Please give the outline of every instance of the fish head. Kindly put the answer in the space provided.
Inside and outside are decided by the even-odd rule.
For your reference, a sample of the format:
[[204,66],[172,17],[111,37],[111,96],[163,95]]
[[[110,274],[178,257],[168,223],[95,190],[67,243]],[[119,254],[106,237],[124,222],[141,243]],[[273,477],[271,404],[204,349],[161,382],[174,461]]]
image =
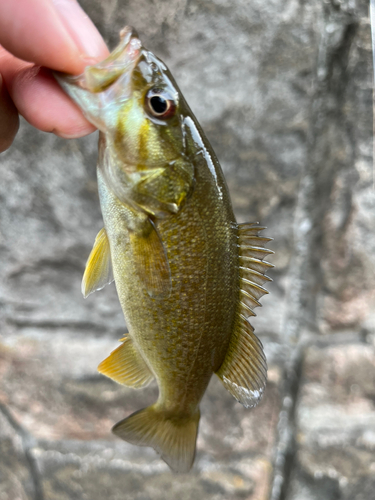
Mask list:
[[166,65],[151,52],[144,48],[134,29],[127,27],[120,32],[120,42],[107,59],[95,65],[87,66],[83,74],[78,76],[56,74],[57,81],[82,110],[86,117],[102,132],[101,147],[101,157],[99,164],[110,187],[123,202],[130,202],[157,216],[164,216],[170,213],[177,213],[191,193],[194,185],[194,165],[188,153],[186,142],[185,119],[189,111],[184,99]]

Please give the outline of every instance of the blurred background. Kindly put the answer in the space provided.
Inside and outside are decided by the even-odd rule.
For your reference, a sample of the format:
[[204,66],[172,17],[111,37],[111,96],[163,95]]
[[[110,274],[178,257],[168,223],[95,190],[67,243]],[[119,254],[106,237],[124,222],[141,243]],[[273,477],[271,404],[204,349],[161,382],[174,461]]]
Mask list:
[[139,392],[119,386],[95,372],[97,364],[117,345],[126,328],[113,284],[84,300],[79,289],[86,260],[102,223],[96,184],[97,134],[78,140],[64,140],[37,131],[24,122],[13,146],[0,157],[0,500],[147,500],[178,499],[237,500],[371,500],[375,493],[375,202],[373,161],[372,74],[371,35],[367,0],[79,0],[111,48],[117,43],[119,30],[128,23],[136,27],[144,44],[166,62],[218,155],[227,180],[238,221],[258,221],[268,227],[265,234],[274,238],[270,292],[253,323],[267,353],[270,379],[260,407],[248,411],[235,401],[214,376],[202,403],[197,458],[191,474],[174,476],[152,449],[133,447],[111,435],[111,426],[130,413],[153,402],[158,391],[155,384]]

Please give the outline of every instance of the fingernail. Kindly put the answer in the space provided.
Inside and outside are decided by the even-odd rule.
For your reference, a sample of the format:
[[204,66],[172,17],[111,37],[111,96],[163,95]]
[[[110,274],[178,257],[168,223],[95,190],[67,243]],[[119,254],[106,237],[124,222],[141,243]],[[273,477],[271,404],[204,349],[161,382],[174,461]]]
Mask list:
[[108,50],[102,37],[89,17],[75,0],[52,0],[66,28],[82,53],[82,57],[86,60],[93,59],[96,61],[103,59],[108,55]]

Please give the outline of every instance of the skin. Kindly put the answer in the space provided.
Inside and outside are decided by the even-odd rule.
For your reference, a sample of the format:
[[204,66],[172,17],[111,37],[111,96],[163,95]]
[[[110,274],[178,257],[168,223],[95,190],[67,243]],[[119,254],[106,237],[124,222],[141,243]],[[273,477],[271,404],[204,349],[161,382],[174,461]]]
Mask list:
[[236,233],[233,227],[234,218],[230,206],[217,201],[218,186],[213,183],[212,174],[207,170],[198,175],[199,186],[180,213],[158,223],[158,229],[166,249],[172,277],[172,289],[169,297],[161,300],[150,296],[135,269],[133,257],[123,216],[124,208],[109,189],[99,173],[100,195],[105,225],[111,245],[111,251],[116,285],[130,334],[158,381],[159,389],[158,408],[181,418],[192,416],[197,412],[197,408],[212,375],[222,364],[235,323],[236,302],[238,302],[238,270],[236,248]]
[[[90,69],[80,78],[62,78],[60,82],[101,131],[98,176],[99,193],[105,228],[108,238],[115,281],[120,301],[134,345],[157,380],[160,392],[153,410],[177,421],[193,421],[197,424],[199,417],[199,403],[213,374],[223,363],[231,336],[236,326],[236,313],[239,302],[239,274],[238,231],[225,181],[220,167],[212,150],[168,70],[153,54],[143,49],[137,37],[126,31],[122,33],[123,70],[125,79],[117,78],[108,91],[109,101],[105,98],[110,72],[110,61],[103,63],[103,70]],[[159,88],[168,95],[176,111],[164,120],[151,115],[147,105],[147,92]],[[103,88],[95,82],[94,89],[90,88],[90,78],[95,71]],[[181,466],[181,470],[189,469],[193,456],[190,452],[188,461]],[[132,441],[132,436],[119,435],[125,439]],[[192,435],[195,443],[196,426]]]
[[81,73],[86,66],[104,58],[108,55],[108,50],[101,36],[91,21],[75,0],[0,0],[0,152],[9,148],[18,130],[19,114],[35,127],[46,132],[52,132],[62,137],[70,138],[84,136],[94,131],[95,127],[85,119],[80,110],[66,95],[52,77],[51,69],[76,74]]
[[[105,109],[97,111],[89,106],[85,111],[99,117],[101,132],[98,174],[99,192],[105,227],[110,245],[115,282],[131,337],[158,381],[160,391],[157,407],[180,418],[187,418],[196,414],[198,405],[213,373],[218,370],[223,362],[235,324],[235,315],[239,300],[238,231],[224,177],[214,154],[167,68],[154,55],[140,48],[126,73],[130,75],[130,82],[122,88],[118,82],[120,96],[129,95],[127,100],[120,99],[118,107],[107,117]],[[147,90],[156,88],[163,89],[170,97],[177,96],[175,113],[164,120],[155,119],[147,110]],[[157,265],[149,274],[158,277],[159,283],[148,282],[148,271],[156,259],[163,260],[165,253],[170,275],[158,271]],[[160,243],[161,247],[148,248],[149,239],[155,237]],[[137,262],[143,247],[147,249],[144,262]],[[102,78],[105,89],[107,73],[104,69]],[[96,99],[95,93],[85,99]],[[139,173],[144,175],[139,183]],[[83,78],[80,85],[87,85]]]
[[[90,282],[90,274],[101,289],[100,263],[111,259],[116,286],[129,331],[126,342],[100,364],[99,371],[127,386],[141,387],[139,380],[149,381],[154,375],[159,385],[159,397],[155,404],[130,416],[116,425],[112,431],[133,444],[152,446],[173,469],[181,472],[189,470],[193,462],[199,415],[199,404],[213,373],[217,373],[230,392],[246,406],[253,406],[259,401],[265,385],[266,365],[262,347],[245,318],[259,304],[255,298],[266,292],[254,279],[268,280],[263,274],[268,265],[260,260],[269,252],[258,244],[258,228],[250,226],[240,228],[236,223],[223,173],[212,149],[166,66],[150,52],[143,48],[136,34],[128,27],[121,32],[121,42],[108,59],[93,67],[88,67],[80,77],[57,75],[59,83],[82,108],[87,116],[100,130],[98,172],[98,187],[107,241],[106,256],[92,261],[85,271],[89,292],[96,288]],[[151,105],[151,96],[163,97],[166,110],[173,109],[172,114],[157,114]],[[242,300],[248,301],[246,314]]]

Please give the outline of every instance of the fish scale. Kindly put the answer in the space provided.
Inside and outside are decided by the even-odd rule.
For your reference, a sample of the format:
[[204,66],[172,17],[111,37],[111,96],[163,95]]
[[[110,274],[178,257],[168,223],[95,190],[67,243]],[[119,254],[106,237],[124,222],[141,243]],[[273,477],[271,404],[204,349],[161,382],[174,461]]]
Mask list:
[[[136,388],[144,387],[155,377],[160,394],[154,404],[131,415],[114,426],[113,432],[130,443],[153,447],[174,471],[187,472],[193,464],[200,414],[199,405],[212,375],[216,373],[233,396],[246,407],[256,406],[264,392],[267,367],[262,346],[247,320],[266,291],[262,285],[270,279],[264,274],[272,265],[263,260],[272,251],[263,247],[270,239],[258,235],[263,228],[256,224],[237,224],[222,170],[212,149],[166,66],[142,45],[132,28],[124,28],[120,43],[106,61],[87,68],[81,76],[56,75],[58,81],[100,131],[98,173],[99,194],[104,224],[96,239],[87,263],[82,285],[84,297],[112,281],[112,270],[120,302],[129,330],[118,347],[98,367],[99,371],[119,383]],[[156,95],[157,109],[152,107]]]

